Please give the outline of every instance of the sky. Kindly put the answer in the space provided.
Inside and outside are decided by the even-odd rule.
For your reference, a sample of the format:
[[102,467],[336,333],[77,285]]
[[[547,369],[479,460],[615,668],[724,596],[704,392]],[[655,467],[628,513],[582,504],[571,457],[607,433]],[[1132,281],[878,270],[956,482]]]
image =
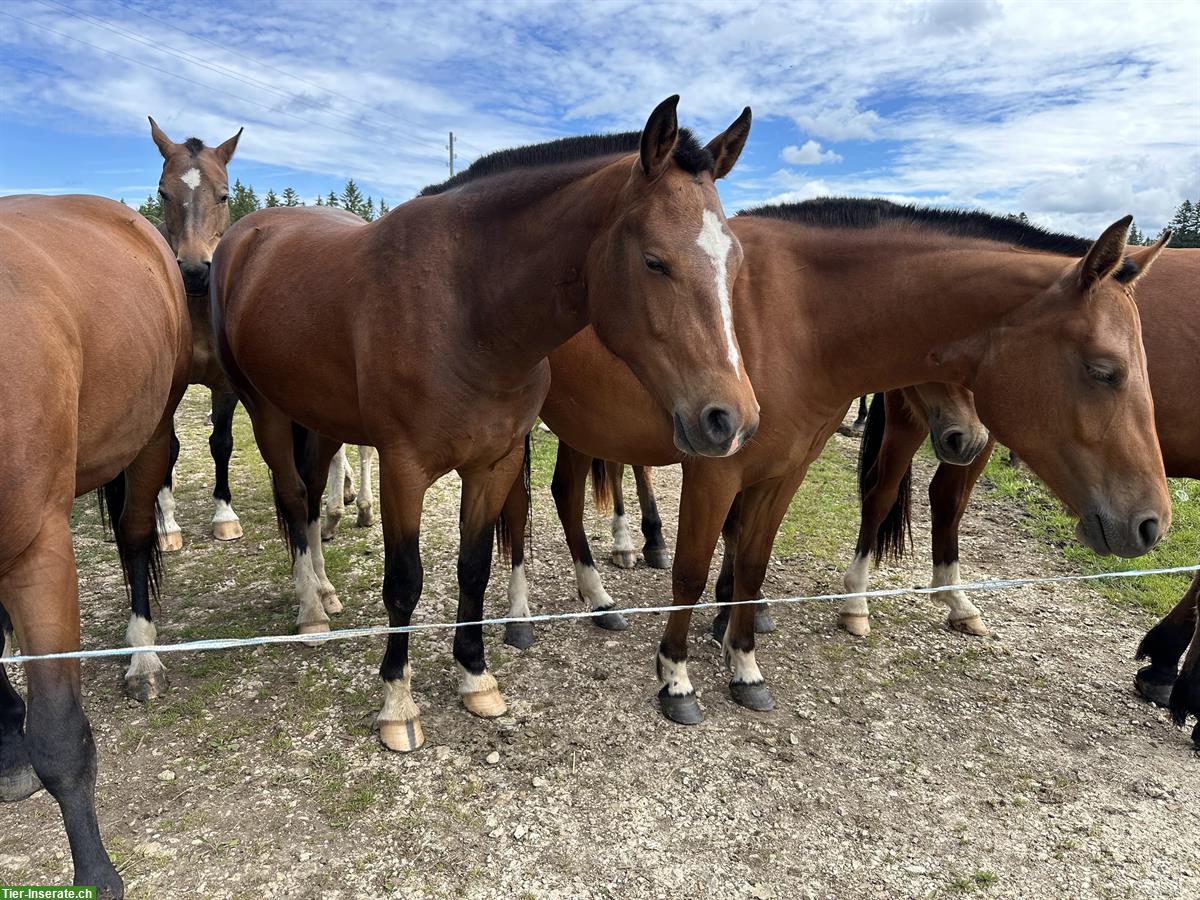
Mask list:
[[447,176],[447,132],[455,132],[460,166],[492,150],[582,133],[640,129],[658,101],[679,92],[679,120],[706,143],[750,104],[755,120],[743,158],[720,188],[726,210],[824,195],[878,196],[932,205],[1023,212],[1049,228],[1091,236],[1129,212],[1146,232],[1159,230],[1182,199],[1200,197],[1200,3],[1025,2],[928,0],[897,2],[656,2],[628,0],[413,3],[246,0],[6,0],[0,7],[0,194],[87,192],[138,202],[156,189],[161,164],[145,118],[150,114],[176,142],[194,134],[213,146],[246,127],[230,172],[262,193],[290,185],[309,201],[354,177],[363,192],[395,204]]

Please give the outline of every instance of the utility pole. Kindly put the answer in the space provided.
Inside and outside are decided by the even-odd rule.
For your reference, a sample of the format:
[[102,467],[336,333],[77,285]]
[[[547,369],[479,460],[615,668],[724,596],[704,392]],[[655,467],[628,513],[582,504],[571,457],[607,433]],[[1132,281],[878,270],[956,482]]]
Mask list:
[[453,177],[455,173],[455,160],[454,143],[455,139],[454,134],[451,130],[449,133],[449,142],[447,148],[449,152],[449,166],[450,176]]

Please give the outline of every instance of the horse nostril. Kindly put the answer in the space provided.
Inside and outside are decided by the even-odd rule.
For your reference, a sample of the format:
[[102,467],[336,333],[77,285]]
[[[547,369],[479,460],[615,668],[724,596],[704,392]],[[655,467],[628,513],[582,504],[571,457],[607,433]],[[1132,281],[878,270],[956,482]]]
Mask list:
[[727,408],[715,405],[711,405],[704,410],[701,415],[701,427],[705,437],[715,446],[724,445],[732,439],[736,431],[733,416]]
[[1156,544],[1160,536],[1160,523],[1157,516],[1151,515],[1144,519],[1139,526],[1138,531],[1145,548],[1150,549]]
[[959,429],[948,429],[943,436],[943,440],[947,448],[956,456],[961,457],[964,455],[965,443],[965,432]]

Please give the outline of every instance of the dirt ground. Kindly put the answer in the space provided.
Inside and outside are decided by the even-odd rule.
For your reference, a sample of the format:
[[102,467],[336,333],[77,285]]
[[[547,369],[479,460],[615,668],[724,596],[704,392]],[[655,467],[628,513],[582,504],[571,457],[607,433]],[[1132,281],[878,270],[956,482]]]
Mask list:
[[[776,606],[777,633],[760,638],[758,658],[778,703],[773,713],[753,714],[731,703],[717,645],[707,638],[711,612],[696,614],[690,671],[707,719],[692,729],[669,724],[658,714],[653,662],[664,618],[642,615],[616,636],[579,621],[538,627],[535,647],[518,654],[488,634],[489,661],[511,706],[496,722],[472,718],[458,702],[448,631],[414,640],[414,686],[428,743],[405,757],[384,751],[370,730],[380,699],[380,640],[163,657],[172,680],[168,695],[144,705],[123,699],[119,665],[107,661],[84,664],[84,692],[101,759],[97,801],[104,837],[132,897],[608,897],[885,898],[978,896],[1013,898],[1194,898],[1200,896],[1200,766],[1186,734],[1132,693],[1133,650],[1147,623],[1144,614],[1115,607],[1085,587],[1072,584],[1000,592],[977,600],[994,635],[983,640],[947,631],[942,606],[924,596],[875,603],[874,633],[865,642],[840,633],[831,604]],[[180,518],[188,545],[168,563],[160,618],[160,641],[289,631],[296,613],[260,462],[239,419],[235,501],[248,533],[240,543],[218,544],[207,538],[211,465],[204,445],[207,396],[193,390],[181,412]],[[1019,510],[980,494],[962,535],[965,578],[1067,573],[1060,554],[1018,531]],[[70,858],[56,805],[43,793],[4,810],[0,826],[0,884],[59,883],[70,878]],[[112,546],[103,542],[92,507],[81,501],[77,518],[86,647],[120,642],[127,613]],[[358,531],[348,519],[328,554],[345,609],[337,626],[383,624],[380,527]],[[447,479],[429,496],[425,532],[426,588],[417,621],[453,619],[455,486]],[[570,564],[546,488],[538,487],[530,594],[538,611],[577,609]],[[855,536],[848,522],[840,555],[813,559],[802,550],[774,561],[764,589],[768,597],[836,591]],[[669,602],[669,574],[641,567],[628,573],[601,563],[609,593],[626,605]],[[877,577],[876,586],[927,584],[927,511],[917,503],[914,556]],[[668,541],[673,542],[679,471],[656,472]],[[590,516],[597,559],[611,546],[606,519]],[[835,435],[827,451],[851,467],[856,441]],[[489,594],[500,613],[508,573],[497,568]],[[932,469],[919,461],[918,492]]]

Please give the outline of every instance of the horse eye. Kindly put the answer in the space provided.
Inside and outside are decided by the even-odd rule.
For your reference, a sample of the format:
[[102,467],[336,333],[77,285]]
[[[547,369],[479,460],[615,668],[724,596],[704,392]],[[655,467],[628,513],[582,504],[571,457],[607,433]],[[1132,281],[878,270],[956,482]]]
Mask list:
[[1104,384],[1114,387],[1119,386],[1124,380],[1124,373],[1114,369],[1102,366],[1098,366],[1087,364],[1086,367],[1089,377]]
[[218,197],[218,203],[226,203],[228,199],[228,194],[223,194]]
[[668,275],[669,271],[663,262],[655,257],[648,254],[644,257],[647,268],[656,273],[664,275]]

